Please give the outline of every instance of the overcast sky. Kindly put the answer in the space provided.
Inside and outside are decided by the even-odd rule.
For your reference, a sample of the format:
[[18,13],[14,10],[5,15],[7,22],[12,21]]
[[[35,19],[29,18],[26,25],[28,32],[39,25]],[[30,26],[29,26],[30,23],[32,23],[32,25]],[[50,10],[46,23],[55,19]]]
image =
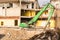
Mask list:
[[45,4],[50,3],[50,0],[38,0],[38,2],[41,8],[43,5],[47,5]]

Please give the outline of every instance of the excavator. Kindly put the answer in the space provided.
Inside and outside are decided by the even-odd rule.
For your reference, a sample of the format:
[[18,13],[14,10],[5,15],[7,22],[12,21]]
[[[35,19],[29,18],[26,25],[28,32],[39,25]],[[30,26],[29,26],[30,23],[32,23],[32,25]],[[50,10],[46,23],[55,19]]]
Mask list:
[[35,15],[33,19],[30,20],[27,24],[25,23],[20,23],[20,25],[19,26],[23,28],[27,28],[32,24],[38,20],[38,19],[43,13],[47,8],[50,8],[50,12],[48,12],[49,14],[48,19],[46,20],[48,20],[46,25],[45,26],[45,27],[42,33],[34,35],[33,37],[29,38],[29,40],[60,40],[60,28],[59,27],[52,29],[50,29],[46,30],[47,25],[48,25],[53,14],[55,8],[52,4],[48,3],[40,10],[41,11],[36,14],[38,15]]
[[27,24],[25,23],[20,23],[20,25],[19,26],[23,28],[28,28],[29,26],[30,25],[37,21],[40,16],[42,15],[45,10],[47,10],[47,8],[50,8],[50,12],[48,12],[49,14],[48,19],[46,20],[48,20],[46,25],[44,26],[46,27],[48,25],[51,18],[53,14],[54,10],[54,6],[52,4],[48,3],[37,13],[38,14],[34,16]]

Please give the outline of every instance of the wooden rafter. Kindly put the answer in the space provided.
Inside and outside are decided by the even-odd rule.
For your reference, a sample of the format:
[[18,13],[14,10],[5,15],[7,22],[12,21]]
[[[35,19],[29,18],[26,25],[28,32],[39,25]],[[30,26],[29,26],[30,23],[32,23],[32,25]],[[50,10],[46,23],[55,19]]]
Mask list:
[[0,3],[11,2],[18,2],[20,0],[0,0]]

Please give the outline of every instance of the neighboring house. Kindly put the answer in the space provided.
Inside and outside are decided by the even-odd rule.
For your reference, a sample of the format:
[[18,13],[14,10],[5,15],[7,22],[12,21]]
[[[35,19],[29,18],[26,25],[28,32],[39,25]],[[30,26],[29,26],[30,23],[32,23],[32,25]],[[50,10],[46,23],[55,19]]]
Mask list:
[[[12,0],[14,1],[11,0],[13,3],[2,3],[0,5],[0,26],[3,27],[17,27],[19,25],[20,21],[20,7],[19,3],[15,2],[17,3],[13,2],[17,0]],[[8,2],[9,0],[4,0],[6,1],[2,0],[0,1],[2,2],[6,2],[7,1]]]
[[54,7],[57,9],[60,9],[60,1],[51,1],[51,4],[55,6]]

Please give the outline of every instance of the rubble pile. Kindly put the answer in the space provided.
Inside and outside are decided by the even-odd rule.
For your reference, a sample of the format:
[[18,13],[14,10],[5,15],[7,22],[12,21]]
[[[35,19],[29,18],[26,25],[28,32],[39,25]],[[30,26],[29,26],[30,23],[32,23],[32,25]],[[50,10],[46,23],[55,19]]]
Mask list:
[[57,31],[51,30],[46,30],[46,31],[39,34],[35,35],[28,40],[59,40],[60,37]]

